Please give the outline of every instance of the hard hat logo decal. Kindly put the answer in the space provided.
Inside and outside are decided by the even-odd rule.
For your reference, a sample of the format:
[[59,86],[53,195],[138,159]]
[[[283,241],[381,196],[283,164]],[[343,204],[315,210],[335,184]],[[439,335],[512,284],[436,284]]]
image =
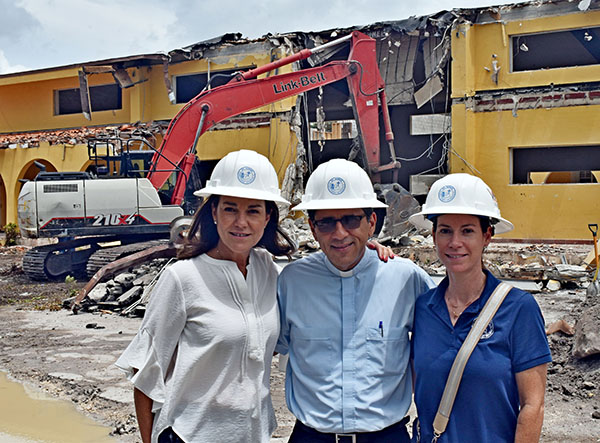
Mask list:
[[330,193],[334,195],[338,195],[342,194],[345,190],[346,186],[345,180],[339,177],[334,177],[329,180],[327,184],[327,188]]
[[247,185],[253,183],[256,177],[256,172],[251,168],[246,166],[241,168],[240,168],[237,173],[237,177],[239,181],[240,182]]
[[455,198],[456,194],[456,189],[454,186],[450,185],[445,185],[447,186],[444,186],[439,190],[438,197],[441,202],[446,203],[450,202]]

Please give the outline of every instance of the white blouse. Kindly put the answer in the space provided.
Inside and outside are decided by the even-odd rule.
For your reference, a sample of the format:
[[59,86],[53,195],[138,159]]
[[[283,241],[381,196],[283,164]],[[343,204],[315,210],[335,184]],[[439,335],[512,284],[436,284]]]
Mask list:
[[270,364],[279,332],[279,316],[276,299],[277,268],[268,252],[262,249],[251,249],[246,280],[234,262],[214,259],[205,254],[175,263],[164,272],[153,291],[146,313],[138,333],[116,363],[127,375],[137,388],[153,400],[154,423],[152,433],[152,442],[156,442],[161,432],[169,426],[186,442],[268,442],[276,424],[269,388]]

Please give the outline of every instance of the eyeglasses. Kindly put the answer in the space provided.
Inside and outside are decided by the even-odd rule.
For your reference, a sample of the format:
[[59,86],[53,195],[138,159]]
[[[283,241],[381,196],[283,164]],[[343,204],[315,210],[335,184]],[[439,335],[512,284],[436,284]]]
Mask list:
[[334,218],[330,217],[324,218],[320,220],[314,220],[313,223],[318,230],[323,233],[332,233],[336,228],[338,220],[346,230],[351,230],[356,229],[360,227],[361,221],[366,215],[362,215],[347,215],[340,218]]

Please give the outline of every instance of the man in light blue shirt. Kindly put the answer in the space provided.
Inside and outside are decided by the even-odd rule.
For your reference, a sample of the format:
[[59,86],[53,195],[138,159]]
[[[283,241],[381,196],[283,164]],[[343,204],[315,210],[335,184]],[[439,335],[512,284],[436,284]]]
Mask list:
[[323,251],[286,266],[279,277],[278,287],[281,315],[281,332],[276,351],[289,355],[286,377],[286,398],[289,410],[298,418],[289,442],[409,442],[405,416],[411,403],[412,383],[409,365],[409,333],[412,329],[414,306],[417,296],[434,286],[429,276],[409,260],[396,258],[386,263],[379,260],[377,253],[366,248],[366,242],[375,230],[376,216],[372,209],[387,206],[377,200],[368,176],[357,164],[341,159],[335,159],[319,166],[309,178],[302,203],[295,208],[308,210],[311,229]]

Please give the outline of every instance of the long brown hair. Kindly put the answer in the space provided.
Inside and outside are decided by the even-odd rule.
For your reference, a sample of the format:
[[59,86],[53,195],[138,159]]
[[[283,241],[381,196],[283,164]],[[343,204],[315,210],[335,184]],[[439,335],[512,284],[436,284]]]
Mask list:
[[[196,213],[193,219],[184,241],[182,249],[178,251],[177,258],[182,259],[191,258],[207,252],[217,246],[219,239],[218,232],[212,216],[212,210],[218,206],[220,195],[211,195],[201,206]],[[262,247],[275,256],[289,256],[295,249],[294,243],[285,232],[284,233],[279,225],[279,212],[276,204],[272,201],[265,200],[266,214],[270,214],[270,218],[265,228],[263,235],[255,247]]]

